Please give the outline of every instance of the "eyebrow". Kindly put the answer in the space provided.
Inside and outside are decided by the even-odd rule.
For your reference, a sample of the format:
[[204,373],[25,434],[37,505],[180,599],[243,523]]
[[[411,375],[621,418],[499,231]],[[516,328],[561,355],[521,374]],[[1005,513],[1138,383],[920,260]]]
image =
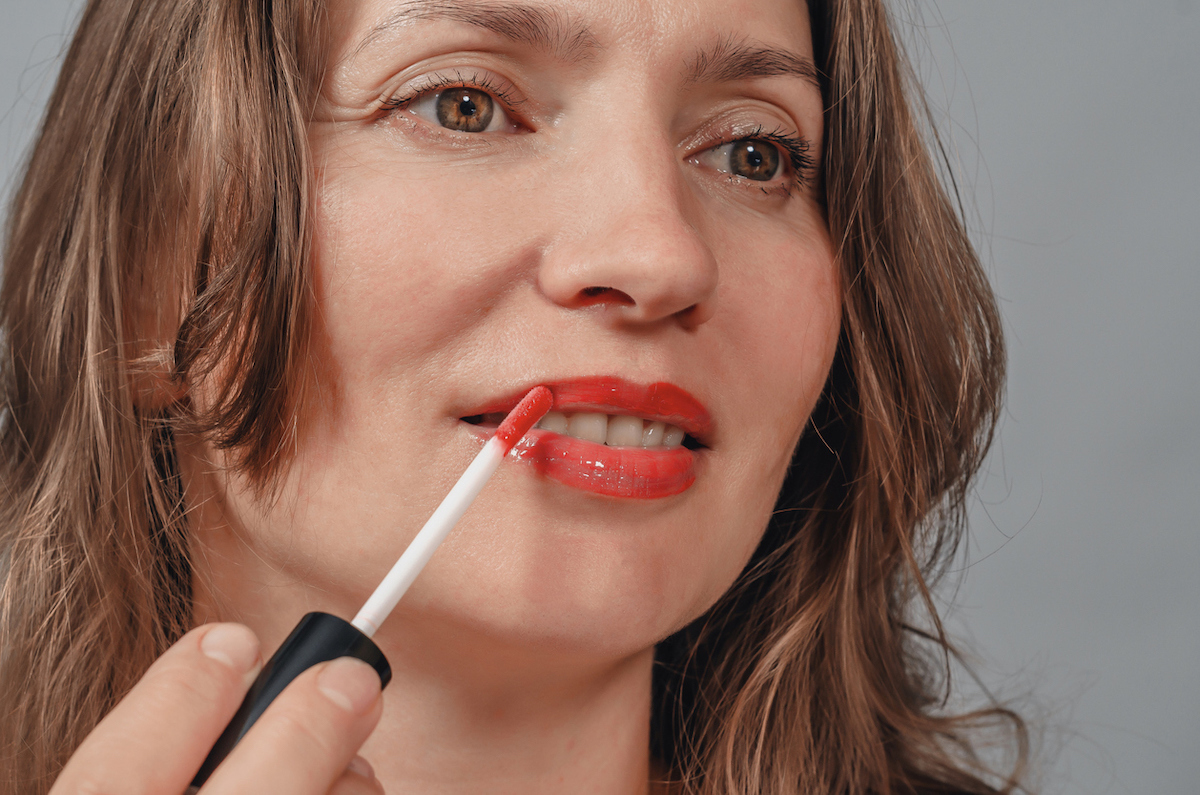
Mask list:
[[595,37],[587,28],[574,22],[559,8],[517,3],[474,2],[470,0],[408,0],[397,10],[371,29],[356,49],[361,51],[380,36],[391,30],[413,21],[446,19],[484,29],[517,43],[527,45],[552,54],[563,61],[578,62],[589,57],[598,46]]
[[812,59],[789,50],[777,47],[752,45],[748,43],[723,39],[714,45],[703,50],[690,61],[687,74],[688,81],[694,83],[709,83],[730,82],[760,77],[789,76],[800,77],[820,89],[818,71]]
[[[578,63],[591,57],[600,46],[595,36],[586,26],[571,20],[564,11],[555,7],[512,2],[479,2],[475,0],[407,0],[400,7],[368,32],[356,49],[359,53],[384,33],[414,21],[450,20],[487,30],[518,44],[524,44],[554,55],[561,60]],[[790,76],[800,77],[820,89],[818,71],[812,59],[790,50],[725,38],[699,52],[688,64],[686,80],[691,83],[717,83],[751,79],[759,77]]]

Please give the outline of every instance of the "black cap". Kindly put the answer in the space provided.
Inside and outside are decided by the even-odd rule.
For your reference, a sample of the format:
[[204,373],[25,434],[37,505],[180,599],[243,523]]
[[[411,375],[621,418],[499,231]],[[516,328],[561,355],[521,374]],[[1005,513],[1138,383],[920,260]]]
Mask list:
[[381,678],[381,687],[386,687],[391,678],[390,666],[384,654],[370,638],[347,621],[331,614],[313,611],[303,617],[288,637],[266,664],[252,685],[239,709],[218,739],[192,782],[193,787],[200,787],[272,702],[294,678],[317,664],[342,657],[354,657],[371,665]]

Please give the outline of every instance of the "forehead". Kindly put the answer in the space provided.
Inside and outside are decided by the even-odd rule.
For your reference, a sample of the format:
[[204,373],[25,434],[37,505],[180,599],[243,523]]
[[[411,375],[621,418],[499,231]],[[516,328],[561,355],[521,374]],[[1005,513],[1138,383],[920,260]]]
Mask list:
[[806,3],[789,0],[331,0],[334,48],[338,60],[357,56],[421,29],[451,25],[470,28],[542,51],[558,60],[583,65],[616,53],[651,62],[674,61],[683,63],[691,77],[708,80],[728,79],[713,64],[729,67],[731,56],[758,60],[757,68],[784,74],[811,71],[812,44]]

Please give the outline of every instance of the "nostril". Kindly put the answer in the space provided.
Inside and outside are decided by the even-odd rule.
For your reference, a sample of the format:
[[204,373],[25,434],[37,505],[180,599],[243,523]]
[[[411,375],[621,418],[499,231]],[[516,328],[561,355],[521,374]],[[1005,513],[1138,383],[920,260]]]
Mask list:
[[633,298],[626,293],[615,288],[604,286],[589,286],[579,291],[580,298],[579,305],[584,306],[602,303],[611,303],[632,306],[636,304]]

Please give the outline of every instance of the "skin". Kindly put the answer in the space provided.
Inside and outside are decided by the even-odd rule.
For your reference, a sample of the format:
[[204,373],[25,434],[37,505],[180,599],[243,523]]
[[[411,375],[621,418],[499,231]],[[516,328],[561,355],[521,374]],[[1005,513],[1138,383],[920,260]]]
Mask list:
[[[333,44],[329,73],[310,135],[317,166],[313,279],[318,320],[304,382],[295,455],[272,490],[260,493],[203,440],[180,439],[180,458],[193,520],[198,621],[239,622],[216,625],[244,642],[214,656],[201,647],[216,629],[202,626],[175,645],[74,756],[56,790],[179,792],[233,711],[262,659],[309,609],[352,616],[479,448],[478,436],[459,419],[471,409],[534,384],[596,374],[678,384],[705,403],[715,423],[691,489],[656,500],[614,499],[567,488],[520,464],[505,464],[376,636],[396,674],[383,699],[365,666],[334,663],[304,675],[281,697],[203,791],[387,792],[638,793],[650,790],[649,701],[653,645],[706,610],[734,581],[761,537],[794,448],[829,372],[839,326],[840,290],[814,172],[763,183],[732,175],[717,147],[761,129],[799,136],[821,152],[822,102],[815,82],[793,74],[691,83],[686,76],[699,51],[725,40],[782,48],[811,59],[812,47],[804,5],[782,0],[555,0],[566,28],[587,27],[587,47],[574,59],[458,21],[413,18],[369,34],[403,4],[398,0],[342,0],[332,3]],[[430,76],[485,78],[517,101],[502,129],[478,134],[445,131],[418,106],[383,107]],[[355,751],[371,761],[376,776],[360,776]],[[327,692],[358,693],[351,709]]]

